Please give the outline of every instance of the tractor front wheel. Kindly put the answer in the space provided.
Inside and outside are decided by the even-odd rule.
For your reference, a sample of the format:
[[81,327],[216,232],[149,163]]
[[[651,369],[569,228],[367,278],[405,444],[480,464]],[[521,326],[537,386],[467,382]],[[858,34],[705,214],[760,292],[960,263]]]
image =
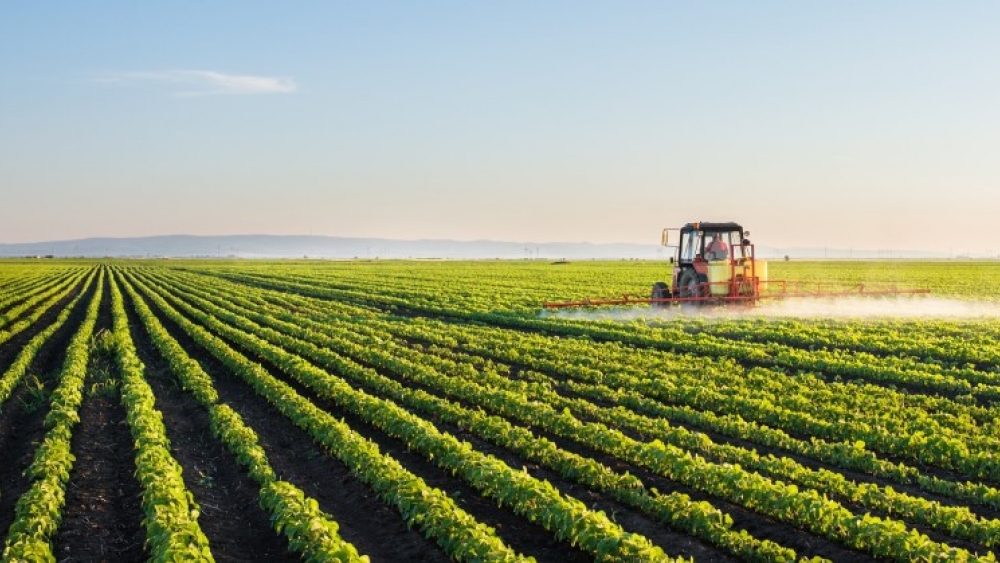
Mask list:
[[[663,299],[671,297],[671,293],[668,285],[661,281],[653,284],[651,292],[651,299]],[[655,308],[661,308],[665,307],[669,304],[665,302],[653,302],[649,304]]]

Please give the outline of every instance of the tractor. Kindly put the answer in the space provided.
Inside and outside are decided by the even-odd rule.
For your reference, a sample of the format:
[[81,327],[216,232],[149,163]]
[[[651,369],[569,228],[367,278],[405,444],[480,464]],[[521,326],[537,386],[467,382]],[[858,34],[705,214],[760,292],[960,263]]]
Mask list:
[[767,283],[767,263],[756,258],[754,246],[748,241],[749,233],[735,222],[717,223],[698,222],[686,224],[679,229],[663,229],[660,242],[664,246],[673,246],[669,237],[670,231],[679,231],[675,254],[671,259],[673,265],[671,283],[657,282],[651,288],[650,303],[654,305],[665,305],[674,302],[739,301],[746,302],[759,295],[762,283]]

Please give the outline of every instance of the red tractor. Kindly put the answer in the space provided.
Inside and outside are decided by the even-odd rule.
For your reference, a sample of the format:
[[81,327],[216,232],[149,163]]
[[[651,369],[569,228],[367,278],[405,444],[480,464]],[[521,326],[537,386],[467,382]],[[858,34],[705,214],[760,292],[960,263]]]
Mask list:
[[[738,301],[749,301],[760,294],[762,284],[767,282],[767,262],[756,259],[754,247],[748,239],[749,233],[736,223],[711,223],[701,222],[687,224],[679,229],[679,238],[674,256],[671,260],[673,267],[671,283],[657,282],[652,287],[650,302],[655,305],[673,302]],[[671,246],[668,234],[672,229],[664,229],[660,243],[665,246]]]

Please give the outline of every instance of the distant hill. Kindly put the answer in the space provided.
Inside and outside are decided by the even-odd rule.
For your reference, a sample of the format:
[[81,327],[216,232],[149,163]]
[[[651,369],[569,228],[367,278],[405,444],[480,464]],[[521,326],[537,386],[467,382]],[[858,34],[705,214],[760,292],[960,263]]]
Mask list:
[[388,259],[411,258],[470,259],[498,258],[503,259],[544,258],[586,259],[664,258],[669,255],[658,245],[569,243],[525,243],[494,241],[417,240],[413,241],[367,238],[349,238],[318,236],[286,236],[264,235],[206,236],[173,235],[135,238],[100,238],[34,243],[0,244],[0,256],[113,257],[164,257],[315,258],[373,258]]
[[[564,259],[571,260],[596,259],[668,259],[672,251],[654,244],[598,244],[582,242],[546,243],[491,241],[418,240],[412,241],[371,238],[352,238],[317,236],[250,235],[212,236],[172,235],[134,238],[92,238],[76,240],[32,243],[0,244],[0,257],[42,256],[69,257],[125,257],[212,258],[223,257],[258,258],[399,259],[403,258],[444,259]],[[771,259],[793,258],[866,259],[895,258],[948,258],[948,254],[918,251],[793,248],[785,249],[757,246],[758,256]]]

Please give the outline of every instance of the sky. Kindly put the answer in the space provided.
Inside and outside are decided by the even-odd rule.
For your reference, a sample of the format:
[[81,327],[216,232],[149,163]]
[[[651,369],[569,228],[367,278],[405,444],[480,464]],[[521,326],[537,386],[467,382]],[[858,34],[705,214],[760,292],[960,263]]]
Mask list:
[[660,230],[693,221],[738,221],[754,233],[754,242],[774,247],[890,248],[960,253],[1000,253],[993,227],[1000,204],[1000,5],[996,2],[355,2],[0,2],[0,243],[175,234],[292,234],[420,239],[658,243]]

